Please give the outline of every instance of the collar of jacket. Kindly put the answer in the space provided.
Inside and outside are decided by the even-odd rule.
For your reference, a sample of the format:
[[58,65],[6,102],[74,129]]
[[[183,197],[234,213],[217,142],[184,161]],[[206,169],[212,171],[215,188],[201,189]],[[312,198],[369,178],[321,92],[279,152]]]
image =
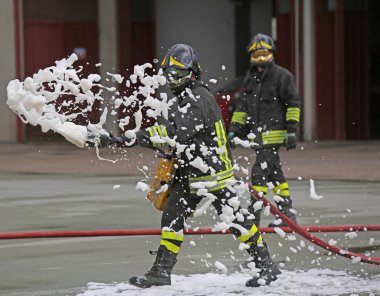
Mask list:
[[193,80],[195,81],[191,81],[186,87],[186,88],[179,93],[174,93],[180,100],[187,96],[186,89],[187,88],[191,89],[191,90],[196,88],[200,86],[202,86],[208,89],[208,88],[204,83],[203,81],[199,80]]
[[256,65],[252,65],[249,70],[249,76],[253,77],[258,74],[261,74],[259,78],[261,81],[264,80],[268,73],[274,66],[274,61],[271,61],[266,64],[264,68],[264,71],[260,73],[260,72],[257,71],[257,67]]

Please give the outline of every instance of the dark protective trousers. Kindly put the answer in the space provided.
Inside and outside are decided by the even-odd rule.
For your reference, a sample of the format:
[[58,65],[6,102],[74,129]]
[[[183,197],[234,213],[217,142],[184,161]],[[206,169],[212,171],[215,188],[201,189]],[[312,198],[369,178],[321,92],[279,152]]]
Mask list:
[[[202,199],[203,198],[190,194],[190,189],[188,183],[177,176],[174,182],[172,191],[165,209],[162,216],[161,222],[162,236],[161,245],[165,246],[171,251],[178,254],[183,238],[183,237],[173,234],[180,232],[184,229],[184,224],[186,220],[195,210]],[[231,222],[237,226],[230,228],[231,232],[241,241],[250,245],[252,244],[256,245],[262,243],[262,237],[252,219],[247,218],[249,214],[248,213],[237,216],[241,217]],[[236,195],[231,192],[226,188],[213,193],[216,197],[212,204],[215,208],[219,216],[223,213],[223,208],[227,206],[235,215],[241,208],[234,209],[228,204],[228,200]],[[230,217],[228,213],[226,217]],[[246,230],[242,232],[242,228]]]
[[267,182],[273,182],[273,187],[286,182],[282,169],[282,167],[279,155],[279,147],[274,147],[272,148],[261,148],[256,150],[256,159],[251,172],[251,178],[253,186],[260,186],[267,187]]

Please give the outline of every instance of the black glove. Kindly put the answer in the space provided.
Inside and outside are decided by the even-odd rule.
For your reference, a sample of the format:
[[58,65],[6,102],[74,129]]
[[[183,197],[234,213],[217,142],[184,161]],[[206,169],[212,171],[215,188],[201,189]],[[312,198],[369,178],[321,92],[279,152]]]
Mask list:
[[95,134],[90,132],[88,135],[86,143],[88,147],[92,147],[97,146],[100,148],[104,148],[114,144],[119,144],[122,142],[122,138],[120,137],[115,137],[111,134],[107,135],[108,134]]
[[287,150],[294,149],[296,148],[296,143],[297,139],[296,138],[296,134],[294,133],[288,133],[290,132],[286,133],[284,142]]
[[231,148],[232,149],[236,148],[235,142],[233,140],[235,137],[235,133],[233,132],[229,132],[227,138],[227,140]]

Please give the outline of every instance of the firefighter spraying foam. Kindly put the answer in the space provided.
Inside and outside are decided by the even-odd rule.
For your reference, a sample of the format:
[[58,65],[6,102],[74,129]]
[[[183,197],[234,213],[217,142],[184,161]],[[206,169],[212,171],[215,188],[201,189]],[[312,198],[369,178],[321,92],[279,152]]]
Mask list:
[[[220,110],[211,92],[201,81],[201,70],[196,53],[192,47],[182,44],[175,44],[169,51],[163,60],[161,66],[167,79],[169,87],[176,97],[176,103],[171,106],[168,118],[158,115],[156,124],[144,130],[136,131],[136,144],[153,149],[162,148],[166,145],[170,147],[170,158],[175,160],[173,176],[169,182],[170,188],[166,187],[160,191],[170,192],[167,202],[163,207],[163,212],[161,222],[161,240],[155,260],[151,269],[144,276],[134,276],[129,279],[130,284],[143,288],[171,284],[171,274],[184,238],[184,223],[189,216],[193,215],[197,206],[203,199],[207,199],[215,208],[224,225],[245,245],[248,252],[259,271],[259,275],[247,281],[246,286],[256,287],[266,285],[277,279],[277,275],[281,273],[278,267],[271,259],[267,246],[252,219],[248,217],[249,213],[241,209],[232,187],[239,182],[234,179],[233,165],[231,155]],[[119,143],[130,142],[129,137],[110,137],[102,134],[98,142],[103,146]],[[87,141],[90,146],[96,145],[96,139]]]

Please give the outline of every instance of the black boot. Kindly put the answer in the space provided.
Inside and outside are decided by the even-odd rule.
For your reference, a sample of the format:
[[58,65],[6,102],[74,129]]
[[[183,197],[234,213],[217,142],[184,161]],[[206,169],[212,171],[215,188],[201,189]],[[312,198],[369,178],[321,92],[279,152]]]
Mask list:
[[[284,200],[285,201],[276,202],[278,208],[281,212],[295,223],[298,224],[297,222],[296,215],[292,212],[293,210],[292,205],[292,201],[290,198],[286,198],[282,197]],[[286,227],[287,225],[283,220],[280,224],[276,224],[273,222],[268,225],[268,227]]]
[[174,253],[168,250],[164,246],[160,246],[157,253],[156,259],[151,269],[143,276],[134,276],[129,279],[129,284],[142,288],[148,288],[154,286],[171,285],[171,273],[174,266],[177,260],[176,261],[177,254]]
[[250,254],[253,258],[256,268],[260,269],[259,276],[251,279],[246,282],[246,287],[257,287],[261,286],[268,285],[273,281],[277,280],[277,275],[282,274],[276,263],[272,261],[266,244],[263,242],[259,245],[252,245],[249,251]]

